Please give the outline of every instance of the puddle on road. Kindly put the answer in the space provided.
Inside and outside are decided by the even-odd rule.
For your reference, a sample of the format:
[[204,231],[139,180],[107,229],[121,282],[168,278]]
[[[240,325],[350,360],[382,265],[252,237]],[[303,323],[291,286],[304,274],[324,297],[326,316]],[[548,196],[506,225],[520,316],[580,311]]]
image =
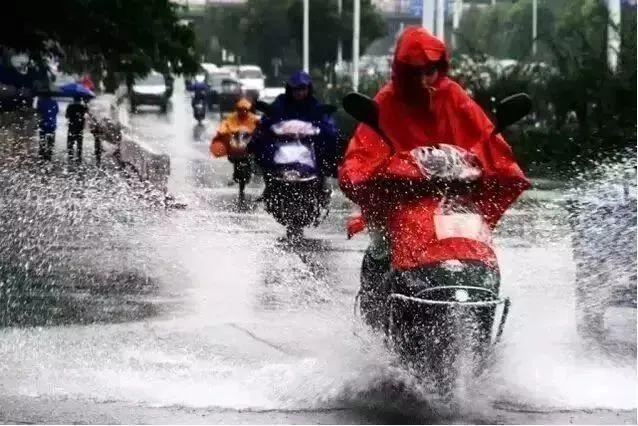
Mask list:
[[[137,406],[216,410],[351,410],[377,422],[495,421],[494,403],[511,410],[520,407],[531,409],[634,409],[635,403],[636,356],[615,358],[585,350],[576,335],[573,314],[573,269],[563,218],[540,206],[525,206],[526,211],[505,221],[499,240],[504,281],[503,291],[514,303],[496,367],[466,389],[457,407],[436,400],[428,386],[400,369],[380,338],[353,321],[352,307],[365,237],[345,243],[336,221],[316,232],[328,232],[306,247],[287,247],[278,240],[283,231],[259,210],[242,212],[232,209],[235,187],[209,191],[210,199],[190,203],[186,211],[168,213],[162,220],[144,222],[147,211],[133,212],[115,234],[125,249],[105,258],[105,274],[93,274],[94,284],[112,283],[104,293],[90,285],[69,293],[69,307],[58,315],[64,327],[3,328],[0,332],[0,388],[5,395],[48,396],[97,401],[120,401]],[[182,159],[172,165],[183,168],[178,177],[207,183],[212,173],[203,162]],[[157,303],[141,302],[159,293],[182,295],[180,310],[169,310],[156,317]],[[128,317],[128,298],[140,304],[128,318],[140,320],[132,323],[75,325],[63,319],[77,317],[109,322]],[[114,211],[112,202],[99,207],[100,216],[128,217],[127,211]],[[56,318],[46,302],[42,311],[26,318]],[[107,273],[131,262],[125,277]],[[186,105],[173,106],[184,114]],[[97,303],[104,297],[109,300],[106,306]],[[137,223],[135,236],[129,233]],[[142,114],[140,120],[153,118]]]
[[45,165],[36,164],[29,158],[16,157],[9,162],[3,156],[0,171],[0,326],[45,326],[118,322],[137,320],[157,315],[167,307],[149,301],[150,296],[158,294],[158,286],[150,272],[143,267],[143,259],[129,233],[133,226],[153,223],[159,218],[154,199],[141,196],[139,183],[127,182],[109,161],[100,170],[91,165],[67,165],[57,159]]

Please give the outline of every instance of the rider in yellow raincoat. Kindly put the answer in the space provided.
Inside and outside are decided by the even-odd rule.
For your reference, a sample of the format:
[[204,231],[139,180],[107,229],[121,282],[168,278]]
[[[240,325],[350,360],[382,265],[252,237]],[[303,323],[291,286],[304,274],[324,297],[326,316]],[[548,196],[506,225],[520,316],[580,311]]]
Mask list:
[[252,134],[260,120],[259,116],[251,112],[252,104],[249,99],[243,98],[236,103],[234,112],[229,115],[226,119],[221,122],[216,134],[211,143],[210,148],[211,154],[215,157],[220,157],[228,155],[231,160],[235,153],[231,145],[231,140],[234,134],[240,132],[244,132],[248,134]]
[[245,186],[250,180],[252,173],[252,164],[247,152],[247,145],[260,119],[257,115],[251,112],[252,104],[248,99],[242,98],[237,103],[234,112],[227,118],[221,122],[217,132],[210,145],[210,152],[215,157],[228,156],[229,161],[233,164],[233,180],[239,184],[239,193],[240,199],[243,199]]

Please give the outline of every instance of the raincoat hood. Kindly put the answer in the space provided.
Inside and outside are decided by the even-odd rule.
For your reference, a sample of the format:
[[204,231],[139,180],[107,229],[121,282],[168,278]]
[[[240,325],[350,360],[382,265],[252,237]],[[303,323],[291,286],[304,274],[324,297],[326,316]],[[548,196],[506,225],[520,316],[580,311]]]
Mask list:
[[245,98],[240,98],[235,105],[235,109],[238,110],[243,109],[247,110],[251,110],[252,106],[252,105],[251,101]]
[[404,65],[422,67],[441,60],[448,61],[448,54],[444,42],[437,38],[424,28],[411,26],[405,29],[397,42],[394,58],[393,67],[393,71],[397,72],[397,67]]
[[[530,184],[517,164],[511,149],[501,134],[494,134],[494,126],[487,115],[461,87],[446,75],[448,58],[444,43],[422,28],[407,28],[398,41],[394,57],[392,81],[382,88],[375,98],[379,108],[379,124],[384,136],[365,125],[359,125],[349,145],[339,171],[340,186],[346,195],[360,206],[363,216],[349,222],[349,233],[359,231],[365,222],[386,230],[390,238],[393,267],[398,270],[406,270],[449,260],[476,260],[491,266],[497,266],[497,257],[489,239],[490,233],[506,210]],[[413,154],[413,150],[439,146],[439,144],[450,145],[467,152],[481,171],[481,177],[473,182],[472,190],[463,196],[478,217],[480,226],[474,236],[455,234],[439,229],[444,225],[436,217],[444,197],[436,192],[412,194],[412,189],[433,184]],[[424,68],[436,63],[439,76],[425,88],[422,81]],[[472,224],[458,228],[462,230],[474,229]]]
[[310,76],[307,72],[300,70],[291,75],[286,84],[286,96],[292,96],[292,89],[297,88],[303,86],[307,86],[309,89],[309,94],[308,98],[311,98],[313,95],[313,85],[312,80]]
[[396,48],[392,68],[392,82],[397,92],[397,95],[405,101],[412,104],[423,103],[424,99],[429,99],[430,93],[424,88],[415,72],[428,66],[438,63],[439,79],[434,83],[435,88],[447,72],[449,59],[445,43],[437,38],[424,28],[420,27],[409,27],[400,35]]

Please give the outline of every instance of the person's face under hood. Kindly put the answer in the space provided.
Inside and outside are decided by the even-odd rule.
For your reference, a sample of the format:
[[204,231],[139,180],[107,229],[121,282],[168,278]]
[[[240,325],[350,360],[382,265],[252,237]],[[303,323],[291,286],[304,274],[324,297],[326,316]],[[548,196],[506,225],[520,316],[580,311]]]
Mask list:
[[252,105],[250,101],[246,99],[242,98],[236,104],[235,108],[239,119],[243,121],[248,117],[250,110],[252,107]]
[[392,80],[398,96],[404,101],[414,106],[428,106],[431,93],[439,79],[446,73],[448,60],[445,44],[426,30],[420,27],[409,27],[403,33],[397,43],[392,69]]
[[286,91],[288,98],[296,102],[306,102],[312,97],[313,89],[312,81],[309,75],[303,71],[299,71],[291,76],[286,85]]
[[308,99],[309,95],[309,90],[308,86],[301,86],[293,88],[292,87],[291,94],[293,99],[298,102],[302,102]]

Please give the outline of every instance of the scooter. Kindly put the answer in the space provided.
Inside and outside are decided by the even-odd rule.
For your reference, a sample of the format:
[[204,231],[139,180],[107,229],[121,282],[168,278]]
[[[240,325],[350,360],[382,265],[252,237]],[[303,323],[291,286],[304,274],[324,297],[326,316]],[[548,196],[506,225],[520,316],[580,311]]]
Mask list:
[[239,199],[243,200],[245,196],[245,187],[250,182],[252,175],[252,163],[251,158],[247,151],[247,147],[252,135],[245,130],[241,130],[233,134],[229,142],[229,150],[228,157],[233,165],[233,180],[239,184]]
[[198,97],[193,100],[192,108],[193,106],[193,115],[196,120],[200,125],[205,118],[206,112],[206,104],[205,99],[201,97]]
[[[378,277],[378,285],[390,286],[390,291],[384,306],[377,314],[381,317],[378,323],[386,336],[388,344],[399,357],[406,367],[415,370],[419,376],[434,378],[440,393],[450,396],[460,378],[478,374],[485,366],[491,352],[502,334],[510,307],[510,300],[499,295],[498,280],[460,279],[474,276],[475,268],[481,268],[472,262],[450,261],[449,271],[438,275],[428,266],[411,270],[409,274],[401,274],[401,279],[386,279],[393,274],[389,261],[377,263],[372,259],[364,260],[363,268],[376,268],[373,277]],[[374,100],[357,93],[350,93],[343,100],[344,109],[358,121],[367,124],[386,140],[389,140],[380,127],[378,106]],[[531,110],[531,99],[523,93],[505,98],[497,107],[495,134],[522,118]],[[461,193],[465,188],[452,188],[444,182],[439,182],[440,191]],[[390,249],[387,244],[378,244],[386,252],[377,257],[381,259],[389,259]],[[366,307],[362,299],[361,310],[365,311]],[[429,192],[434,188],[423,188]]]
[[315,151],[314,140],[320,136],[320,129],[308,122],[296,120],[288,120],[272,125],[271,130],[275,136],[275,141],[272,148],[269,164],[264,171],[265,186],[264,197],[266,211],[272,215],[280,224],[286,227],[288,237],[297,238],[301,236],[304,228],[312,224],[316,227],[328,213],[328,208],[330,193],[324,189],[324,183],[319,168]]

